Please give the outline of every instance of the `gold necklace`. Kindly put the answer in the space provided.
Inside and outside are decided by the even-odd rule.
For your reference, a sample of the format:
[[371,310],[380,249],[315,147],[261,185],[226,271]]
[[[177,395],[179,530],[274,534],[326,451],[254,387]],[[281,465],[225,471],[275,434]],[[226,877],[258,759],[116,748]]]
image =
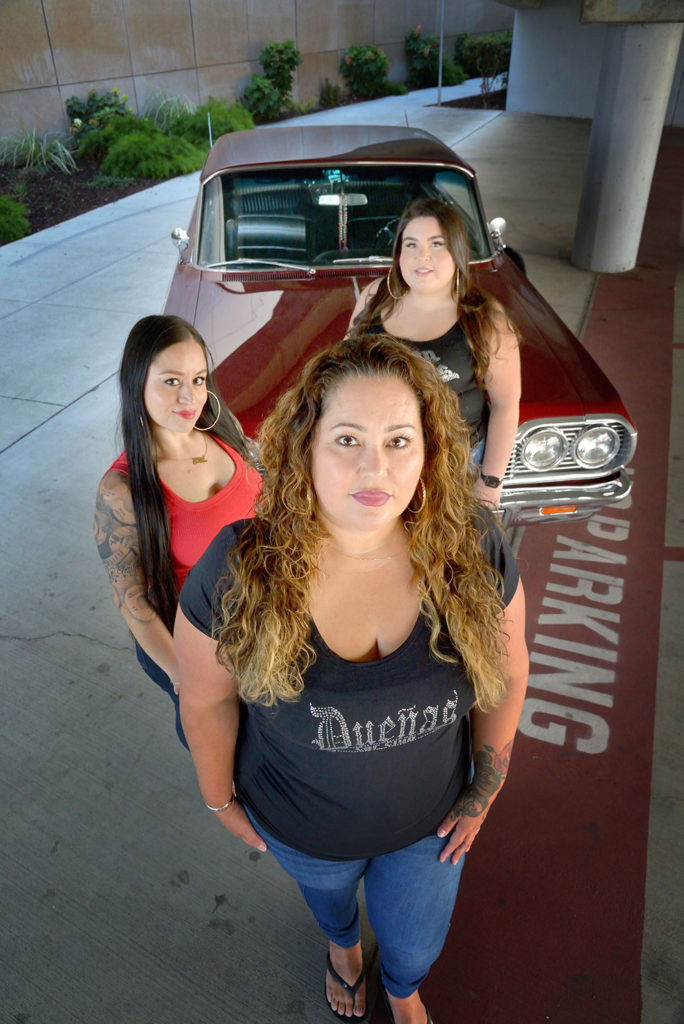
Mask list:
[[206,456],[208,445],[206,436],[203,436],[204,444],[204,449],[202,454],[198,456],[172,457],[163,455],[157,455],[157,460],[180,461],[184,461],[191,459],[193,465],[207,462]]

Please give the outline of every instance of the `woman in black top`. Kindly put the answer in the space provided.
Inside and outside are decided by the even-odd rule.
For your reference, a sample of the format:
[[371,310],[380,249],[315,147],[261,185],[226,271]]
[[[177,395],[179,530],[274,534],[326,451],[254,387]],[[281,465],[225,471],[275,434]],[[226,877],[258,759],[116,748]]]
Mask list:
[[225,527],[190,574],[183,590],[174,634],[181,675],[181,711],[203,798],[224,827],[249,845],[270,850],[296,880],[330,943],[325,995],[332,1012],[342,1020],[365,1016],[366,995],[355,888],[364,876],[367,910],[380,947],[383,990],[395,1024],[423,1024],[431,1019],[417,990],[441,948],[448,928],[463,860],[505,778],[526,684],[527,658],[524,637],[524,599],[515,561],[501,531],[475,501],[470,484],[468,430],[456,411],[456,399],[427,362],[391,338],[369,336],[352,339],[314,357],[262,427],[260,458],[266,476],[255,519]]
[[518,426],[521,379],[518,334],[498,302],[478,289],[471,277],[469,240],[463,221],[455,209],[439,199],[421,198],[411,201],[400,217],[395,238],[392,267],[386,277],[371,282],[361,293],[350,320],[350,332],[380,331],[405,341],[434,363],[440,375],[458,395],[461,414],[470,427],[473,461],[481,466],[481,474],[474,487],[480,500],[494,506],[500,501],[502,481],[509,461]]

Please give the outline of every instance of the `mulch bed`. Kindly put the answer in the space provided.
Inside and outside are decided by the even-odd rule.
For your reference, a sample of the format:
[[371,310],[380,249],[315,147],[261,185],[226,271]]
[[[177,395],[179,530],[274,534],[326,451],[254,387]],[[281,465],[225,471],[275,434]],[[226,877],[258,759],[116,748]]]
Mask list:
[[0,193],[22,201],[28,207],[28,215],[32,233],[45,229],[61,222],[157,184],[162,179],[131,179],[121,185],[103,187],[91,184],[99,172],[95,165],[81,163],[75,172],[69,175],[56,171],[19,170],[0,168]]
[[481,94],[474,95],[440,103],[442,107],[449,107],[475,109],[479,109],[506,110],[506,89],[502,89],[491,92],[485,105]]

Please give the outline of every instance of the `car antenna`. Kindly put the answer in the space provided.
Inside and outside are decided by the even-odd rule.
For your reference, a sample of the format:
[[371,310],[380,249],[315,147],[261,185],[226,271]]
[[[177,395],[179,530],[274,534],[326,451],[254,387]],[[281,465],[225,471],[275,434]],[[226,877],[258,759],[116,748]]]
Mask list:
[[405,112],[405,116],[406,126],[409,127],[410,127],[409,123],[407,110],[405,108],[404,114]]
[[208,130],[210,149],[213,145],[212,137],[211,120],[211,116],[209,111],[207,112]]

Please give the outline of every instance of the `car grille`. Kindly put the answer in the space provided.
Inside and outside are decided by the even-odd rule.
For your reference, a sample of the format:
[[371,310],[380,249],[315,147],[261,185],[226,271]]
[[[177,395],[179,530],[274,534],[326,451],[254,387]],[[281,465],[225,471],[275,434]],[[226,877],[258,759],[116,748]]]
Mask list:
[[[621,419],[614,418],[589,417],[585,420],[563,422],[550,420],[523,424],[518,433],[504,478],[506,483],[510,484],[533,480],[540,483],[562,479],[574,479],[579,475],[597,477],[603,476],[624,466],[630,459],[634,451],[636,436],[630,425]],[[543,472],[526,467],[521,458],[521,451],[528,436],[536,430],[545,427],[553,427],[563,434],[567,442],[567,451],[561,462],[552,469]],[[620,440],[620,448],[610,463],[600,468],[589,468],[579,463],[574,456],[575,442],[584,429],[596,425],[609,426],[617,432]]]

